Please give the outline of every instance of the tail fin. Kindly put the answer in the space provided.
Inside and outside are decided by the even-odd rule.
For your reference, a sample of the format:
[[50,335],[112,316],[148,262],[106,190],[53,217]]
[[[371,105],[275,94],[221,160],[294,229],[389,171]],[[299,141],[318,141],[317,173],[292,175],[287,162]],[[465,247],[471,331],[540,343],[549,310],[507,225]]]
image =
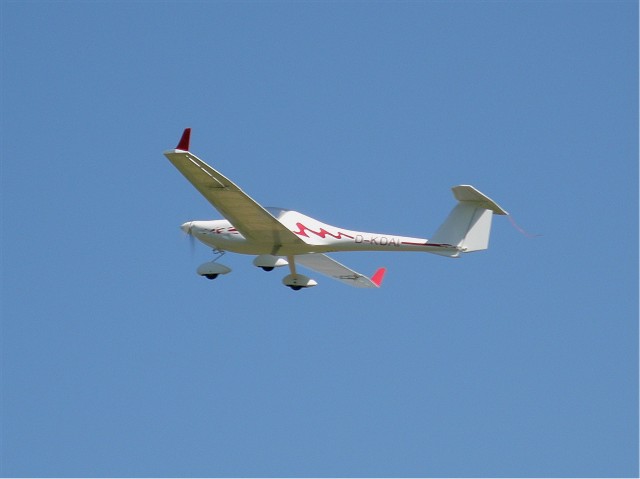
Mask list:
[[435,243],[448,244],[458,247],[464,252],[483,250],[488,248],[492,217],[494,213],[500,215],[507,215],[508,213],[492,200],[469,184],[452,187],[453,193],[458,202],[449,215],[430,241]]

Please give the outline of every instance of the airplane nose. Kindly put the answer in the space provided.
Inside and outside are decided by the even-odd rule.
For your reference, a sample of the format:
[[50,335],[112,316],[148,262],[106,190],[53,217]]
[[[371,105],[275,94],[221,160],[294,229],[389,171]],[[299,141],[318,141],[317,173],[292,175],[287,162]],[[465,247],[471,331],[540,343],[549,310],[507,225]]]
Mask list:
[[187,234],[191,234],[191,230],[193,225],[193,222],[187,222],[183,224],[182,224],[180,228],[183,229],[181,230]]

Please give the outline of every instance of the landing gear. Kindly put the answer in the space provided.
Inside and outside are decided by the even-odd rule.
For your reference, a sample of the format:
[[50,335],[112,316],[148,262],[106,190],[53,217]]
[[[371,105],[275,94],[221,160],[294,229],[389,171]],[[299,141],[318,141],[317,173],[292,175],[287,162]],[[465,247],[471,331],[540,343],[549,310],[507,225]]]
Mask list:
[[267,254],[263,254],[256,257],[253,262],[255,266],[259,267],[265,271],[271,271],[278,267],[286,266],[289,263],[283,258],[278,256]]
[[[291,273],[284,277],[282,281],[284,285],[294,291],[298,291],[318,285],[315,280],[304,275],[297,273],[295,262],[295,256],[287,256],[287,258],[279,257],[272,255],[260,255],[254,261],[254,265],[259,267],[265,271],[271,271],[278,267],[288,265]],[[197,269],[197,274],[209,280],[215,280],[218,276],[228,274],[232,269],[216,261],[226,253],[224,251],[214,250],[215,257],[213,261],[201,264]]]
[[288,256],[287,258],[289,266],[291,273],[283,278],[283,284],[288,287],[295,291],[298,291],[303,288],[307,288],[312,287],[317,285],[316,281],[304,275],[298,274],[296,271],[294,256]]
[[216,262],[224,253],[223,251],[215,250],[214,249],[214,253],[218,253],[218,255],[213,261],[205,263],[201,265],[197,269],[197,274],[206,278],[210,280],[216,279],[219,275],[224,274],[228,274],[232,270],[226,266]]
[[298,274],[291,274],[283,278],[283,284],[288,287],[295,291],[297,291],[303,288],[309,288],[317,285],[316,281],[304,275]]

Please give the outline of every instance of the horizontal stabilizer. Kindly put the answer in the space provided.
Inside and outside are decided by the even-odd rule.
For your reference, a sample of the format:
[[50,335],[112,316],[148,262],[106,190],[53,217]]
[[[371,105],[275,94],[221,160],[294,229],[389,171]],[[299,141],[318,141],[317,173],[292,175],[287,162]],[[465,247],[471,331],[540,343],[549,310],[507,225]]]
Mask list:
[[461,185],[451,188],[456,199],[461,202],[473,202],[478,206],[492,211],[496,214],[501,215],[507,215],[509,214],[495,202],[472,186],[468,185]]

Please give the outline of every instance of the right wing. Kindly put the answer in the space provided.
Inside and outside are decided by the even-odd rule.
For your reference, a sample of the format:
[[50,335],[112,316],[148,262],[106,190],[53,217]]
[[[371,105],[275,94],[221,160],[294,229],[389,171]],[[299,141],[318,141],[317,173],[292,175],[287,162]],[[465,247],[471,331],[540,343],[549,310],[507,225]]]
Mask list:
[[289,244],[305,244],[303,240],[287,228],[266,210],[231,181],[189,151],[190,128],[186,128],[176,149],[165,151],[164,154],[171,162],[214,207],[247,239],[276,245]]
[[380,287],[385,273],[385,268],[379,268],[371,278],[356,272],[352,270],[324,254],[316,253],[311,254],[295,255],[295,263],[336,280],[340,281],[351,286],[362,288],[375,288]]

